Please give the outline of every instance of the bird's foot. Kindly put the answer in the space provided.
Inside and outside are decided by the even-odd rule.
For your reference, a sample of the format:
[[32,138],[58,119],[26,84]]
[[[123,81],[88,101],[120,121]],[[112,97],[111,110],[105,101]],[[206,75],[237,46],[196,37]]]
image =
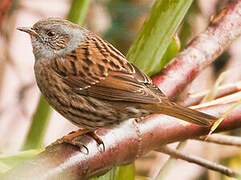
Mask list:
[[58,139],[47,147],[50,147],[56,145],[65,143],[70,144],[76,146],[80,148],[80,151],[82,151],[82,148],[85,148],[87,153],[86,154],[90,153],[89,152],[88,148],[82,143],[78,141],[77,141],[74,139],[82,135],[86,134],[90,132],[90,130],[82,128],[81,128],[75,131],[73,131],[59,139]]
[[57,145],[58,144],[67,143],[78,147],[82,150],[83,146],[85,148],[87,152],[86,154],[90,153],[89,152],[88,148],[82,143],[79,141],[74,139],[82,135],[88,135],[92,137],[98,144],[99,145],[103,145],[103,149],[105,152],[105,147],[103,142],[101,138],[97,135],[96,135],[95,131],[92,131],[88,129],[84,129],[82,128],[75,131],[73,131],[68,134],[69,135],[64,136],[61,138],[57,140],[49,146]]
[[105,151],[105,146],[103,140],[97,135],[95,131],[89,131],[87,134],[93,138],[98,144],[99,146],[102,145],[103,147],[103,151]]
[[138,117],[140,118],[135,118],[135,121],[138,123],[145,119],[145,117]]

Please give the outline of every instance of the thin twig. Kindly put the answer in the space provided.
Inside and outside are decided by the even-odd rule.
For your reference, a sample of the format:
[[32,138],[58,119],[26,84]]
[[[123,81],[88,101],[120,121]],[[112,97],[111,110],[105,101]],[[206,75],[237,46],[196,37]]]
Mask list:
[[205,141],[206,136],[203,136],[195,138],[194,139],[207,142],[219,144],[224,145],[240,146],[239,147],[241,146],[241,138],[239,137],[232,136],[219,134],[214,134],[210,135]]
[[217,105],[230,103],[234,102],[238,102],[240,100],[241,96],[241,91],[234,93],[230,95],[225,96],[211,101],[201,104],[193,106],[188,107],[190,108],[195,109],[203,108],[201,107],[213,106]]
[[[220,86],[217,90],[217,92],[214,98],[215,99],[223,97],[231,94],[234,93],[241,91],[241,83],[239,80],[239,82],[227,84]],[[200,103],[203,98],[204,97],[211,91],[209,90],[198,93],[192,94],[191,94],[187,97],[184,98],[186,99],[179,99],[177,100],[178,104],[180,104],[186,107],[196,105]]]
[[[171,170],[176,163],[177,159],[174,157],[170,156],[169,158],[161,168],[158,173],[158,174],[154,179],[154,180],[158,180],[165,179],[170,170]],[[187,143],[187,141],[182,141],[181,143],[180,141],[176,148],[176,150],[180,150],[179,151],[183,150]]]
[[237,172],[235,172],[227,167],[221,165],[196,156],[191,155],[187,155],[184,153],[174,149],[170,148],[167,146],[162,146],[158,151],[162,152],[178,159],[181,159],[187,161],[191,163],[194,163],[207,168],[221,173],[227,176],[232,177],[241,177]]

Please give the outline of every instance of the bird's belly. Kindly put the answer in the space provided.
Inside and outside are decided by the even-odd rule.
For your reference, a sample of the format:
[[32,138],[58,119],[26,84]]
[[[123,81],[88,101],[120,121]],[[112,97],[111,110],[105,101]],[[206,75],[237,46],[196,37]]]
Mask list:
[[110,125],[117,123],[116,121],[118,121],[115,117],[115,112],[113,108],[111,108],[107,109],[107,105],[104,103],[94,98],[74,94],[70,92],[60,91],[58,90],[54,87],[49,86],[50,91],[42,90],[41,91],[42,93],[46,98],[53,108],[67,119],[76,125],[79,126],[85,127],[89,129],[95,129],[99,127],[102,127]]
[[64,105],[59,98],[55,99],[60,102],[56,103],[55,101],[54,104],[60,104],[54,108],[67,119],[76,125],[85,127],[89,129],[95,129],[103,127],[107,127],[120,124],[121,122],[131,118],[138,118],[143,117],[150,114],[148,111],[134,107],[126,106],[126,104],[121,102],[122,103],[114,103],[109,101],[105,101],[98,99],[86,96],[79,96],[67,94],[69,102]]

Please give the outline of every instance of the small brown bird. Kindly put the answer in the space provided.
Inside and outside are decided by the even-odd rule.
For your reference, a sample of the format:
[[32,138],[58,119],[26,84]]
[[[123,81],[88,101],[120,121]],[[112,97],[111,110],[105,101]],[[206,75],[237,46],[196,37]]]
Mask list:
[[153,84],[152,80],[148,77],[140,70],[132,64],[116,49],[110,44],[91,32],[81,27],[66,20],[55,18],[49,18],[39,21],[31,27],[21,27],[17,29],[23,31],[29,34],[31,38],[35,60],[35,65],[34,67],[37,83],[42,93],[54,109],[76,125],[82,127],[86,128],[92,132],[98,128],[116,125],[128,119],[144,117],[151,114],[166,114],[195,124],[207,126],[211,125],[216,119],[216,118],[206,114],[180,106],[168,100],[166,96]]

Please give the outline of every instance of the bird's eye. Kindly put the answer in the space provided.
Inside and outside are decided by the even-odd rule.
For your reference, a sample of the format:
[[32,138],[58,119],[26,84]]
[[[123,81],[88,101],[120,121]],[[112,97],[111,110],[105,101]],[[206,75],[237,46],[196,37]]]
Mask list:
[[55,32],[51,31],[47,32],[47,34],[50,38],[51,37],[55,36]]
[[39,29],[35,27],[30,28],[35,31],[39,31]]

